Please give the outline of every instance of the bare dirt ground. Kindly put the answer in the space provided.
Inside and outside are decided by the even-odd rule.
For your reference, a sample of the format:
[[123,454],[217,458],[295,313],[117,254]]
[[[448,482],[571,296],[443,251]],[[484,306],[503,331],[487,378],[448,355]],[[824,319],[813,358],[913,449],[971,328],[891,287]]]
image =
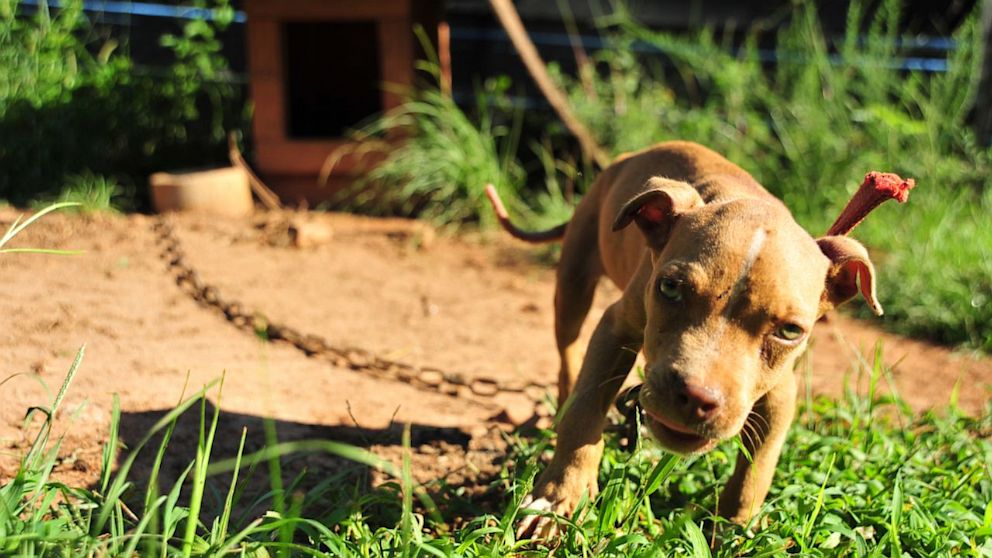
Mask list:
[[[397,456],[400,425],[412,422],[417,476],[422,480],[444,477],[453,484],[495,470],[505,445],[492,418],[508,407],[516,417],[530,405],[522,396],[503,396],[493,400],[454,398],[368,377],[309,358],[285,344],[262,342],[194,303],[178,289],[160,259],[147,215],[54,216],[41,221],[16,241],[17,246],[83,249],[86,255],[67,257],[17,254],[0,257],[0,317],[0,380],[12,377],[0,386],[0,483],[12,473],[29,440],[22,427],[28,407],[49,404],[80,345],[86,344],[86,357],[67,398],[56,433],[67,433],[56,475],[71,483],[94,483],[115,393],[120,398],[122,443],[130,447],[181,398],[188,373],[187,394],[225,373],[216,454],[233,455],[244,426],[249,430],[248,451],[262,446],[262,418],[274,418],[280,439],[332,438],[366,446],[387,457]],[[553,269],[540,261],[540,250],[496,235],[451,237],[424,235],[409,222],[320,213],[311,217],[333,228],[333,240],[308,250],[288,247],[249,220],[184,215],[172,218],[191,264],[224,294],[302,331],[325,336],[331,343],[361,347],[398,361],[502,379],[554,380],[557,364],[552,332]],[[955,382],[960,382],[960,406],[979,413],[990,396],[992,361],[881,332],[876,326],[836,314],[818,326],[810,354],[812,392],[837,396],[860,358],[870,361],[874,345],[881,340],[897,391],[916,409],[947,404]],[[197,420],[183,420],[171,446],[185,449],[167,469],[166,478],[184,468],[191,456]],[[342,466],[340,459],[310,455],[301,466],[331,472]],[[604,285],[586,328],[587,334],[617,290]],[[0,209],[0,224],[4,229],[17,214],[13,209]]]

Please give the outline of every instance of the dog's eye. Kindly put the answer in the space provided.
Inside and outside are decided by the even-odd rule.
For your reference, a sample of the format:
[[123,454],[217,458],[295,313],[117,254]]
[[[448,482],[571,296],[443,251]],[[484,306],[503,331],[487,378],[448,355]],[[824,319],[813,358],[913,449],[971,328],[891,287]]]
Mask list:
[[796,341],[803,337],[805,330],[799,325],[792,323],[784,323],[777,328],[774,335],[779,338],[786,341]]
[[680,286],[681,286],[681,282],[675,279],[667,277],[662,277],[658,283],[658,291],[666,298],[673,301],[680,301],[682,297]]

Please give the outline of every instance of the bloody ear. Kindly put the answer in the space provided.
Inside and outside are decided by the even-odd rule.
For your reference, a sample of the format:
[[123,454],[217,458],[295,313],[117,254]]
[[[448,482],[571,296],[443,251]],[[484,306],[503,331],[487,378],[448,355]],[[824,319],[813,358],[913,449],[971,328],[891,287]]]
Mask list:
[[634,221],[641,230],[651,248],[661,250],[667,241],[672,226],[677,216],[703,206],[704,202],[694,188],[685,182],[654,176],[645,183],[644,190],[625,203],[618,213],[611,230],[619,231]]
[[827,275],[824,296],[824,300],[834,308],[852,298],[858,293],[860,279],[860,292],[875,314],[881,316],[884,312],[876,297],[875,278],[874,267],[864,246],[849,237],[839,236],[827,236],[817,240],[820,250],[832,261]]

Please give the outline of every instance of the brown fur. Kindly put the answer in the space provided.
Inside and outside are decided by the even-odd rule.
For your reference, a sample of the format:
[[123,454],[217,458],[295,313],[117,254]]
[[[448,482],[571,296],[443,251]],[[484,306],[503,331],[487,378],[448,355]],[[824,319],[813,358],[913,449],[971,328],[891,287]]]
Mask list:
[[[744,523],[759,509],[767,493],[795,405],[794,363],[805,347],[814,323],[823,313],[856,294],[859,275],[862,291],[875,308],[873,268],[863,247],[853,240],[834,236],[816,241],[795,222],[786,208],[746,172],[710,149],[688,142],[668,142],[624,156],[603,171],[576,210],[565,231],[555,297],[555,333],[560,354],[559,399],[562,403],[556,452],[525,504],[534,509],[570,514],[583,494],[595,495],[606,413],[641,350],[646,357],[645,383],[640,396],[650,431],[663,446],[678,453],[701,453],[739,432],[754,461],[739,459],[735,473],[719,498],[721,515]],[[580,369],[578,334],[589,310],[597,282],[605,274],[624,292],[597,324]],[[519,535],[549,536],[555,525],[537,516],[526,516]],[[800,338],[784,340],[783,326],[802,333]]]

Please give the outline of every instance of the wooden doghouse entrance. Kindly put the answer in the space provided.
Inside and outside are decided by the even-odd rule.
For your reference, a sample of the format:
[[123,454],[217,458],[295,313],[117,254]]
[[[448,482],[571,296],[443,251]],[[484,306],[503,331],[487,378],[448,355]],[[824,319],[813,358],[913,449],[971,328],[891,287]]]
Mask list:
[[371,116],[399,105],[403,99],[389,86],[411,87],[414,82],[414,61],[420,54],[412,28],[417,23],[433,34],[439,21],[440,4],[439,0],[246,0],[250,85],[254,106],[253,122],[255,165],[270,185],[288,204],[304,200],[312,204],[328,199],[336,191],[350,184],[359,170],[357,159],[346,157],[339,161],[325,186],[318,185],[317,178],[329,156],[348,144],[347,131]]

